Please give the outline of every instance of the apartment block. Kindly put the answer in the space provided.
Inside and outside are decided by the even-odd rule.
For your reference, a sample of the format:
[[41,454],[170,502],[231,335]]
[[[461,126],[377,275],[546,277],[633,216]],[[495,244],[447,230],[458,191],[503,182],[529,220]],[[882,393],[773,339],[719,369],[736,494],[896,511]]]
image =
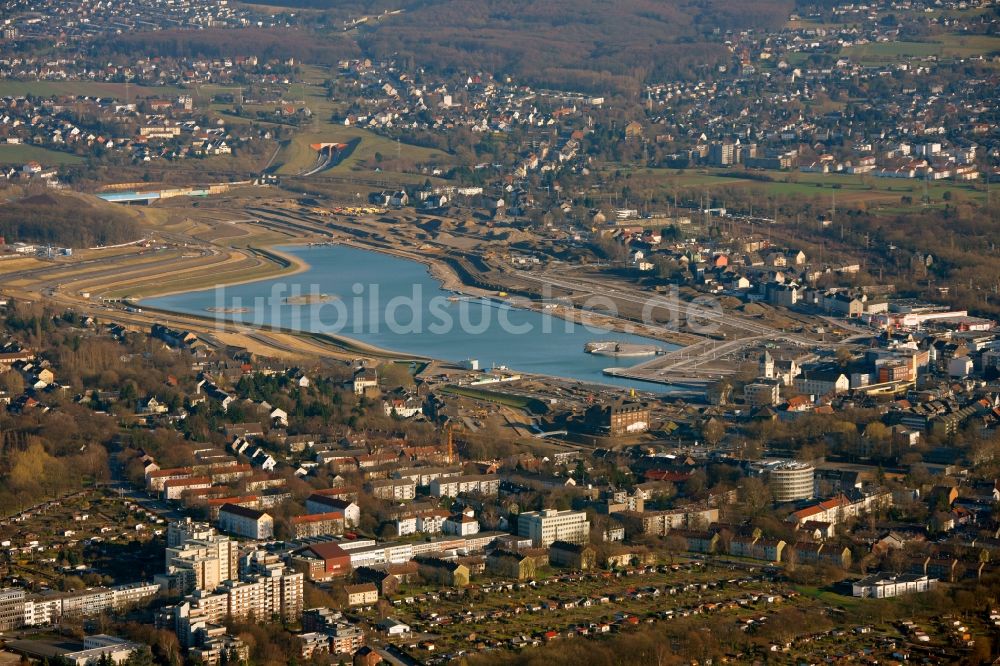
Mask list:
[[541,511],[525,512],[518,515],[517,532],[519,536],[530,538],[535,547],[547,547],[556,540],[574,543],[586,543],[589,539],[590,524],[585,511],[562,510],[549,509]]
[[434,479],[430,485],[430,494],[436,497],[455,497],[462,493],[476,493],[484,495],[498,495],[500,479],[495,475],[464,475],[460,476]]
[[272,538],[274,533],[273,519],[269,514],[253,509],[237,505],[227,504],[222,507],[219,512],[219,525],[222,530],[250,539],[261,540]]

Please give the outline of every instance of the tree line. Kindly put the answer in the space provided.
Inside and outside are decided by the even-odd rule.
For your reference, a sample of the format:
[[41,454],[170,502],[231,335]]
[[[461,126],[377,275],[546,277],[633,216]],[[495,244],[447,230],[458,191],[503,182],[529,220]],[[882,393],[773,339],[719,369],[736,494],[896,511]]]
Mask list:
[[117,244],[140,239],[140,232],[137,224],[127,212],[110,207],[92,205],[77,197],[51,194],[46,193],[23,198],[0,207],[0,234],[9,243],[17,241],[65,246],[78,248]]

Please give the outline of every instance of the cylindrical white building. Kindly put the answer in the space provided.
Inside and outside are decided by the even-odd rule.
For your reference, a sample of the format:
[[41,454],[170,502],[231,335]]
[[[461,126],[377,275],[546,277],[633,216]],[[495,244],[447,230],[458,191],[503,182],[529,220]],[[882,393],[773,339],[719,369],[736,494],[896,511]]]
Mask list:
[[814,467],[808,464],[794,461],[787,461],[770,467],[768,479],[776,502],[788,502],[812,498],[814,494]]

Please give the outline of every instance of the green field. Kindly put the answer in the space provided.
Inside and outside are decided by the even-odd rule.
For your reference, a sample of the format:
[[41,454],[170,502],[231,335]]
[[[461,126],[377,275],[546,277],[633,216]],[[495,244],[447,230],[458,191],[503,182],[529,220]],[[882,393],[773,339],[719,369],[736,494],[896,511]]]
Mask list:
[[31,145],[17,144],[0,144],[0,164],[12,164],[21,165],[30,161],[36,161],[46,167],[79,164],[83,162],[83,158],[72,154]]
[[[126,84],[82,81],[21,81],[5,79],[0,81],[0,96],[89,96],[125,98],[126,92]],[[187,91],[174,86],[151,87],[132,85],[128,87],[128,95],[133,98],[140,97],[172,97]]]
[[968,58],[982,55],[986,56],[1000,52],[1000,37],[984,35],[970,35],[950,34],[940,36],[932,41],[921,42],[909,41],[876,42],[844,48],[842,54],[860,62],[871,64],[884,64],[912,58],[925,58],[933,56],[939,58]]
[[334,123],[332,119],[342,113],[342,105],[328,98],[322,82],[330,75],[321,68],[305,66],[303,70],[303,83],[293,85],[289,96],[302,100],[312,113],[312,119],[282,149],[275,162],[278,173],[289,175],[307,170],[317,163],[317,154],[309,145],[315,143],[348,143],[354,140],[360,140],[352,153],[344,161],[325,173],[332,175],[344,175],[351,172],[363,171],[374,175],[373,169],[361,165],[366,162],[373,161],[377,152],[384,156],[380,168],[388,174],[405,172],[406,166],[418,162],[446,163],[449,157],[441,151],[396,142],[365,129]]
[[[126,84],[116,83],[81,81],[24,81],[5,79],[0,81],[0,96],[87,96],[110,97],[124,99],[126,95]],[[158,97],[169,98],[184,94],[190,95],[199,103],[207,102],[214,95],[219,93],[238,92],[241,88],[234,86],[227,86],[212,84],[206,84],[188,88],[183,88],[171,85],[163,86],[149,86],[131,85],[127,86],[127,95],[132,98]]]
[[296,174],[313,166],[317,161],[317,153],[309,145],[315,143],[348,143],[355,139],[359,141],[351,154],[339,164],[326,173],[336,174],[362,170],[372,173],[372,169],[361,166],[366,162],[374,161],[378,152],[383,156],[382,168],[387,171],[394,171],[397,157],[403,162],[444,162],[448,155],[439,151],[396,142],[367,130],[328,123],[320,123],[316,129],[307,129],[296,134],[282,149],[276,161],[280,166],[277,171],[281,174]]
[[516,409],[528,410],[534,413],[547,413],[548,407],[539,399],[470,387],[461,387],[452,385],[443,389],[443,392],[488,402],[499,404]]
[[[681,170],[644,168],[631,171],[630,186],[633,190],[658,189],[668,197],[678,192],[711,195],[727,189],[744,188],[760,192],[762,196],[774,196],[831,202],[835,199],[838,205],[852,205],[876,208],[921,207],[926,183],[922,179],[896,179],[840,173],[803,173],[796,171],[755,171],[750,173],[767,175],[772,181],[761,181],[744,178],[722,176],[723,173],[740,174],[738,167],[733,169],[693,169]],[[926,184],[926,193],[932,203],[942,203],[945,192],[950,192],[953,202],[970,202],[985,203],[986,195],[983,185],[945,180]],[[911,197],[913,203],[905,206],[901,201],[903,196]]]
[[270,120],[265,120],[255,117],[249,117],[237,115],[231,105],[227,104],[210,103],[206,106],[210,111],[216,115],[226,119],[227,123],[234,125],[246,125],[253,124],[264,127],[272,127],[291,126],[286,123],[279,122],[278,116],[274,115],[275,106],[266,107],[263,105],[243,105],[244,112],[256,113],[257,110],[262,110],[267,113]]

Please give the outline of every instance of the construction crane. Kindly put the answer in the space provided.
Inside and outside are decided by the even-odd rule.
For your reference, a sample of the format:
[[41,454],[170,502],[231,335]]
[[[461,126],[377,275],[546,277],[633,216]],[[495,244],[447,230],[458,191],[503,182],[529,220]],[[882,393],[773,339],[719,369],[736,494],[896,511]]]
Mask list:
[[446,424],[447,444],[447,464],[451,465],[455,463],[455,459],[453,435],[453,425],[450,421]]

